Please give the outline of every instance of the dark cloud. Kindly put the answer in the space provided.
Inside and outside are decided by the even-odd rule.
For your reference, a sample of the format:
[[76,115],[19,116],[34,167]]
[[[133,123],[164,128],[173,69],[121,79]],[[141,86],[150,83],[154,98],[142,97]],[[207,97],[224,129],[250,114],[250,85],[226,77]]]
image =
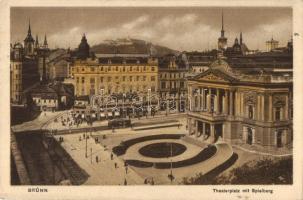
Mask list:
[[86,33],[90,44],[96,44],[105,39],[112,39],[129,36],[129,37],[148,40],[155,43],[179,50],[202,50],[216,47],[217,39],[220,33],[221,25],[221,12],[224,11],[224,26],[228,40],[230,46],[238,35],[242,31],[246,44],[253,49],[264,49],[266,40],[270,39],[272,36],[279,41],[281,45],[285,45],[292,32],[292,12],[291,8],[244,8],[246,7],[232,8],[184,7],[180,8],[142,8],[138,7],[134,8],[106,8],[102,7],[94,8],[41,8],[38,7],[34,8],[11,8],[11,34],[12,42],[23,40],[27,32],[28,20],[31,19],[32,33],[40,35],[40,41],[45,33],[48,35],[50,47],[76,47],[80,40],[82,33]]

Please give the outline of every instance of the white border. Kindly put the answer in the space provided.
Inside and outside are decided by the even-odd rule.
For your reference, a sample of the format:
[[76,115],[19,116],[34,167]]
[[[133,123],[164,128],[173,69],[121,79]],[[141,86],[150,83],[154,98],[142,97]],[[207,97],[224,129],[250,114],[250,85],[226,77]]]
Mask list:
[[[251,199],[286,199],[293,200],[302,199],[302,170],[303,166],[302,161],[302,137],[303,133],[302,122],[303,100],[302,96],[303,76],[303,55],[302,51],[303,45],[303,22],[302,24],[303,17],[302,13],[303,1],[297,0],[270,0],[266,1],[262,0],[232,0],[228,1],[218,0],[209,1],[187,0],[162,0],[150,1],[144,0],[140,1],[130,0],[125,1],[87,0],[47,0],[43,1],[37,0],[0,0],[0,69],[0,88],[1,94],[0,103],[1,107],[0,130],[0,198],[13,199],[102,199],[110,200],[115,199],[211,199],[243,199],[247,196]],[[114,7],[112,6],[155,7],[159,6],[164,7],[202,6],[205,7],[229,7],[233,6],[292,7],[293,9],[293,33],[299,33],[299,36],[294,36],[294,92],[294,131],[294,183],[290,186],[259,186],[255,185],[237,186],[233,185],[217,186],[131,186],[124,187],[122,186],[55,186],[39,187],[48,189],[48,193],[27,193],[29,186],[10,186],[10,163],[8,162],[10,158],[10,129],[9,124],[10,114],[9,85],[10,81],[9,68],[10,23],[9,12],[11,6],[41,6],[45,7],[54,6],[92,7],[97,6]],[[256,188],[273,189],[275,194],[255,194],[249,193],[246,195],[240,194],[234,194],[214,193],[212,188],[223,189],[235,189]]]

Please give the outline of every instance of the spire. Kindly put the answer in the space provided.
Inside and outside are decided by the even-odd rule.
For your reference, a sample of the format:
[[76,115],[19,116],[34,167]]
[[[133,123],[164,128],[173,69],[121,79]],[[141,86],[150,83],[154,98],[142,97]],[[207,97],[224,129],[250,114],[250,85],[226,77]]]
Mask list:
[[36,35],[36,39],[35,44],[37,48],[39,44],[38,38],[38,35]]
[[223,10],[221,14],[222,16],[222,21],[221,24],[222,22],[222,26],[221,30],[224,30],[224,21]]
[[222,15],[221,13],[222,17],[222,21],[221,24],[222,22],[221,26],[222,24],[221,31],[221,37],[224,37],[224,22],[223,9],[222,11]]
[[28,35],[31,35],[31,29],[30,22],[30,18],[29,20],[29,24],[28,31]]
[[240,33],[240,45],[242,45],[242,40],[243,42],[242,37],[242,30]]
[[47,40],[46,34],[45,33],[44,44],[45,47],[48,45]]

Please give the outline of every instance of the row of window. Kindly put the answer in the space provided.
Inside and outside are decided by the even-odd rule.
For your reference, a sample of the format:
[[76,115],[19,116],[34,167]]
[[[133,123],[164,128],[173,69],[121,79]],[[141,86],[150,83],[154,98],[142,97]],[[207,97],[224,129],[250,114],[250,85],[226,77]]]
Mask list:
[[161,73],[160,76],[160,78],[185,78],[185,73]]
[[52,101],[56,102],[58,100],[48,99],[48,101],[45,99],[41,101],[41,99],[35,99],[33,100],[37,103],[43,102],[44,103],[48,103],[46,102],[51,103]]
[[[274,119],[275,121],[279,121],[282,120],[282,108],[280,107],[275,107],[274,110]],[[254,107],[251,105],[249,105],[248,108],[248,118],[250,119],[254,119]]]
[[[169,86],[168,84],[165,84],[167,83],[163,81],[162,83],[161,81],[161,89],[169,89],[167,88],[171,89],[178,88],[177,85],[177,82],[169,82]],[[184,82],[182,80],[179,85],[180,87],[179,88],[184,88],[185,86]]]
[[[156,69],[156,67],[152,66],[153,67],[143,66],[105,66],[93,67],[94,66],[90,67],[89,70],[91,72],[97,71],[98,68],[101,71],[107,72],[111,71],[122,72],[141,71],[139,72],[146,71],[155,71]],[[81,71],[84,72],[86,68],[87,70],[88,68],[84,67],[81,67]],[[80,67],[76,67],[76,72],[78,72],[80,71]]]
[[[137,91],[135,92],[142,91],[147,91],[149,88],[145,85],[141,86],[137,86],[135,87],[129,86],[128,88],[126,87],[121,87],[121,88],[118,86],[114,87],[108,86],[107,90],[104,90],[109,94],[113,93],[111,92],[117,93],[121,92],[126,93],[124,92],[129,92],[131,93]],[[96,89],[93,85],[89,90],[89,95],[94,95],[95,93],[96,95]],[[85,93],[85,89],[83,88],[81,88],[81,95],[88,95],[88,94]],[[156,87],[155,86],[151,86],[151,92],[155,92],[156,91]],[[100,88],[103,89],[105,88]]]
[[[131,76],[127,77],[128,76],[122,76],[122,82],[123,81],[152,81],[156,81],[156,77],[155,76],[151,76],[150,79],[151,80],[147,80],[147,77],[145,76],[141,76],[141,79],[140,76],[133,76],[135,77]],[[104,82],[104,81],[108,82],[115,81],[120,81],[121,79],[120,80],[119,76],[115,76],[117,77],[112,78],[114,77],[100,77],[100,82]],[[96,79],[94,78],[90,78],[90,83],[95,83]],[[85,77],[81,77],[81,82],[81,83],[85,83]],[[76,80],[77,84],[78,83],[80,82],[80,77],[77,77]]]

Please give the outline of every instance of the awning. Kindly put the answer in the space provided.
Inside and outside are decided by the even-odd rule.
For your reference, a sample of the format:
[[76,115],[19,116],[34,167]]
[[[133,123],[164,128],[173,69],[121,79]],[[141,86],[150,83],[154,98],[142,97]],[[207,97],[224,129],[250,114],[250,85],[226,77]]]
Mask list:
[[112,116],[112,113],[110,112],[109,111],[108,116]]
[[92,116],[94,118],[96,118],[96,114],[93,113]]
[[115,112],[115,116],[119,116],[121,114],[119,112]]
[[83,118],[86,116],[83,114],[80,116]]
[[103,113],[99,114],[102,116],[100,117],[105,117],[105,114]]

